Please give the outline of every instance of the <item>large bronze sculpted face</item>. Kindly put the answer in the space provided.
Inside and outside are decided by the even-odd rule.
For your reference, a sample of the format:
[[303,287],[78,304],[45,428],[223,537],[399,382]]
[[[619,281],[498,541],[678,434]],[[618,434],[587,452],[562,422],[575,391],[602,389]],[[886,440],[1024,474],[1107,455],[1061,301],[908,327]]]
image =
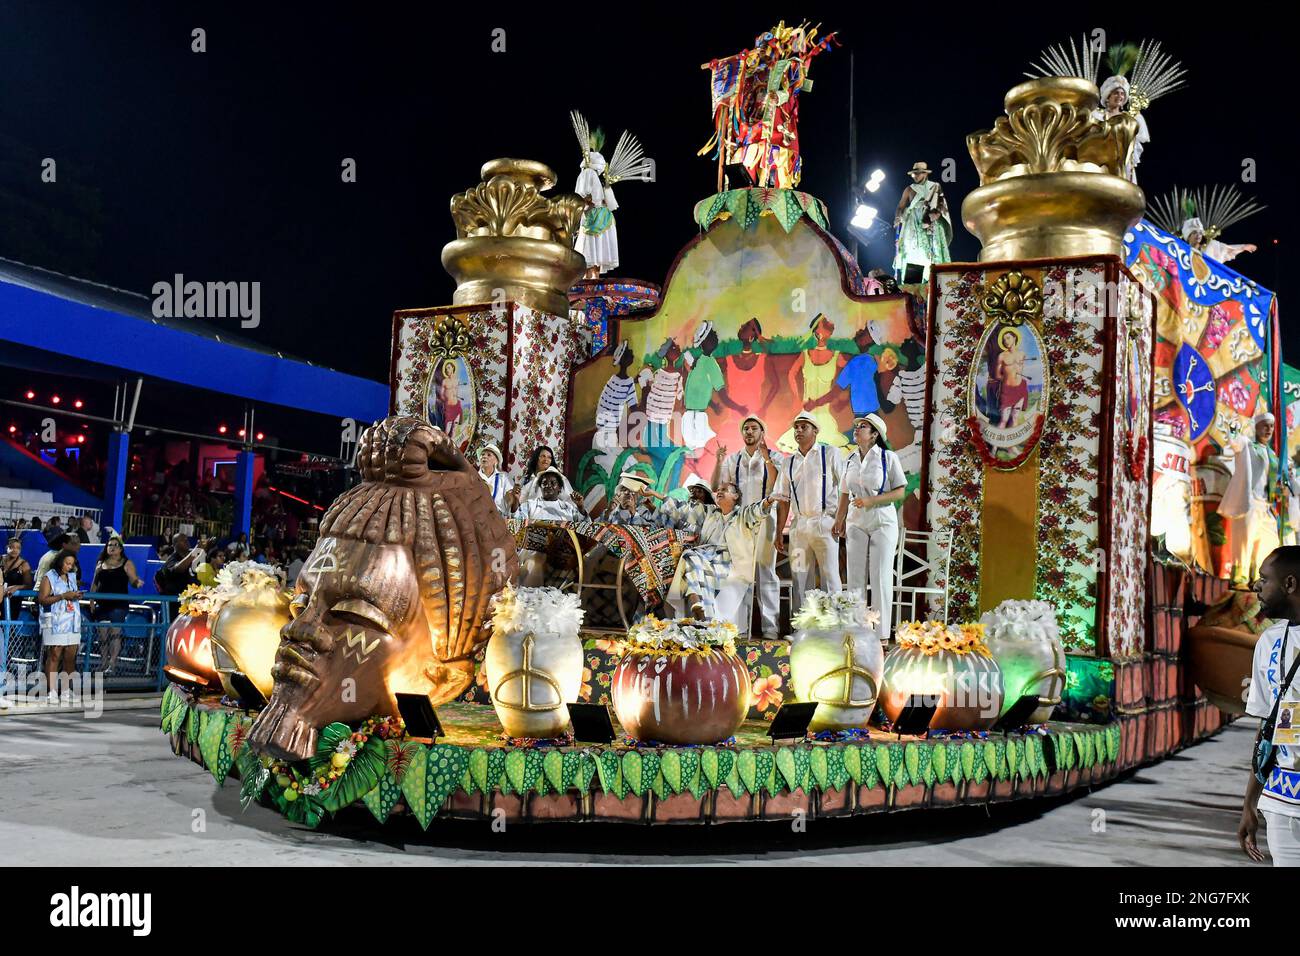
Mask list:
[[414,417],[389,417],[363,432],[357,462],[364,481],[335,501],[321,521],[318,543],[299,575],[291,608],[293,620],[283,628],[273,670],[274,686],[270,702],[254,724],[249,740],[256,749],[283,759],[305,759],[315,751],[318,729],[334,721],[355,722],[373,715],[397,715],[395,693],[428,694],[435,705],[456,698],[473,683],[473,650],[484,638],[481,628],[491,596],[517,573],[516,547],[481,478],[441,431]]

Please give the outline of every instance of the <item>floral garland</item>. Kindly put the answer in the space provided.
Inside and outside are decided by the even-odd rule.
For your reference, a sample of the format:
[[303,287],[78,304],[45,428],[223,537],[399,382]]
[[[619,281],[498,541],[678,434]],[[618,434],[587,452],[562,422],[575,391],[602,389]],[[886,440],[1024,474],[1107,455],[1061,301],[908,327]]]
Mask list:
[[734,653],[738,630],[735,624],[717,621],[701,622],[690,618],[662,619],[649,615],[632,627],[622,643],[627,651],[652,651],[666,654],[707,656],[719,651]]
[[1006,600],[981,616],[981,623],[986,629],[987,636],[1001,640],[1036,641],[1045,640],[1060,644],[1060,635],[1054,607],[1045,601]]
[[303,796],[318,797],[326,791],[345,773],[352,758],[372,737],[377,735],[382,739],[399,740],[405,736],[405,724],[401,718],[383,717],[370,717],[362,724],[361,728],[336,745],[330,759],[330,767],[323,773],[317,772],[314,780],[309,772],[306,776],[287,763],[276,761],[266,762],[270,758],[263,758],[264,765],[268,767],[278,786],[282,788],[285,801],[291,803]]
[[244,592],[284,587],[281,572],[273,566],[253,561],[228,563],[216,576],[216,584],[209,586],[194,583],[185,588],[179,596],[179,613],[192,616],[206,615],[213,619],[232,598]]
[[507,634],[523,632],[548,633],[577,636],[585,615],[577,594],[563,592],[555,588],[516,588],[509,585],[494,598],[492,617],[494,633]]
[[905,622],[896,630],[896,638],[899,646],[906,649],[919,649],[926,656],[934,656],[946,651],[962,655],[974,653],[991,659],[992,655],[984,641],[985,629],[984,624],[965,624],[955,627],[934,620],[923,622]]
[[857,590],[846,590],[833,594],[817,588],[805,592],[799,611],[791,620],[792,627],[797,630],[830,630],[847,627],[876,627],[879,622],[879,612],[873,608],[868,608],[863,594]]

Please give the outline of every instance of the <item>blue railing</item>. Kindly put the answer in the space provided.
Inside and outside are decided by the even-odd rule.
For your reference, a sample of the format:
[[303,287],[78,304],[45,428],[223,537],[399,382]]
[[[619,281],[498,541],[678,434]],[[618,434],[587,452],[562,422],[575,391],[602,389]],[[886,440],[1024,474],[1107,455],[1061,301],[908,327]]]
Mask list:
[[[92,593],[81,600],[82,624],[77,670],[84,675],[104,673],[104,687],[115,690],[161,690],[167,685],[163,670],[166,633],[175,613],[176,596],[105,593]],[[14,681],[25,674],[29,680],[45,668],[35,591],[27,590],[13,593],[22,602],[17,617],[11,617],[10,600],[5,600],[0,613],[0,675],[8,673]],[[92,620],[92,604],[94,600],[128,602],[126,619],[120,623],[109,620]]]

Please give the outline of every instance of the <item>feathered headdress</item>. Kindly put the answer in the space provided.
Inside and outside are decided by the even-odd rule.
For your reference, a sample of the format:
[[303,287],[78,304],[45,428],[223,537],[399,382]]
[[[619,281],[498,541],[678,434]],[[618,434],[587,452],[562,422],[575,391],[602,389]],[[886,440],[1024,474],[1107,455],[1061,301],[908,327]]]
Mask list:
[[[602,175],[605,185],[610,186],[624,180],[653,181],[653,160],[645,157],[643,148],[635,136],[626,130],[620,136],[614,151]],[[584,156],[590,150],[599,151],[604,146],[605,136],[601,128],[590,131],[586,119],[576,110],[571,112],[571,119]]]
[[[1126,43],[1113,44],[1105,53],[1110,76],[1123,78],[1123,82],[1116,81],[1115,85],[1127,85],[1127,108],[1132,112],[1140,112],[1157,99],[1184,86],[1187,70],[1162,49],[1160,40],[1143,40],[1140,44]],[[1081,37],[1081,44],[1076,46],[1074,39],[1046,48],[1025,76],[1032,78],[1044,76],[1079,77],[1095,84],[1101,83],[1102,55],[1086,34]],[[1103,103],[1108,89],[1103,88]]]
[[1235,185],[1202,186],[1195,191],[1177,186],[1164,195],[1156,196],[1146,211],[1146,218],[1166,232],[1186,238],[1184,234],[1186,224],[1194,222],[1201,225],[1200,231],[1209,239],[1216,239],[1229,227],[1267,208],[1244,196]]

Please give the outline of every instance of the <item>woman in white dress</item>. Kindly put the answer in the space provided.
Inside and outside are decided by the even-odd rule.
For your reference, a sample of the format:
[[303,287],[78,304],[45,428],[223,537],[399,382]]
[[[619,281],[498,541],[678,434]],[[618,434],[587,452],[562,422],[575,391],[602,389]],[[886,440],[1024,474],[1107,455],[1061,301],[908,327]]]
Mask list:
[[[84,595],[80,589],[76,571],[77,561],[75,554],[63,549],[56,557],[53,564],[40,581],[37,602],[40,607],[40,627],[45,650],[48,694],[47,703],[57,703],[60,698],[58,687],[60,675],[72,675],[76,668],[76,656],[81,642],[81,620],[80,601]],[[62,697],[65,702],[71,702],[73,697],[71,686],[64,686]]]
[[846,464],[839,505],[832,535],[846,534],[848,588],[865,594],[869,581],[871,604],[880,615],[879,631],[882,641],[890,638],[895,565],[899,531],[895,503],[903,499],[906,487],[906,475],[897,454],[885,446],[887,426],[877,414],[856,417],[854,432],[857,446]]

